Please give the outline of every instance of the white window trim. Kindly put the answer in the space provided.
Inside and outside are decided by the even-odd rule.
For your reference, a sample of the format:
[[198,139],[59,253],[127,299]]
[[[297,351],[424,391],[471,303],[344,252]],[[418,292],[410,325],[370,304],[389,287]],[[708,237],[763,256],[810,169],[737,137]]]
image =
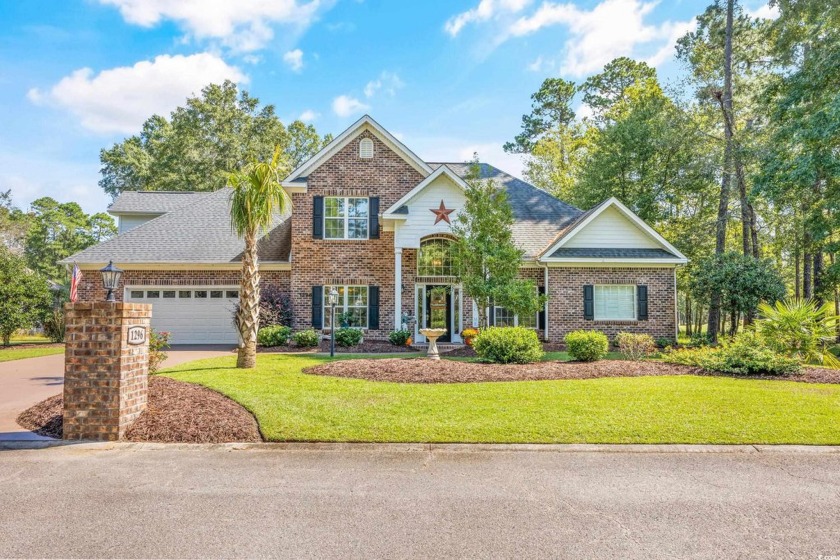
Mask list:
[[[324,196],[323,225],[323,239],[331,241],[364,241],[370,239],[370,197],[358,196]],[[368,215],[364,218],[367,222],[366,237],[359,237],[349,238],[349,231],[349,199],[363,199],[367,201],[367,205]],[[345,211],[344,215],[340,217],[328,217],[326,212],[327,200],[331,199],[343,199]],[[327,237],[327,220],[337,220],[339,219],[343,220],[343,237]],[[361,218],[352,218],[355,219],[363,219]]]
[[[634,284],[597,284],[593,286],[593,321],[638,321],[638,313],[637,286]],[[597,296],[598,288],[611,288],[614,287],[627,287],[631,288],[632,298],[632,304],[633,314],[632,318],[628,317],[599,317],[598,314]]]
[[359,306],[348,306],[349,296],[349,288],[365,288],[366,292],[365,318],[365,322],[364,326],[358,327],[348,327],[364,330],[368,330],[370,325],[369,320],[370,318],[369,285],[359,285],[352,284],[348,285],[323,285],[322,316],[322,325],[325,330],[332,329],[333,325],[326,327],[327,319],[330,318],[330,306],[328,302],[328,288],[344,288],[343,301],[336,305],[336,316],[351,309],[360,309]]
[[[493,320],[493,326],[497,326],[496,323],[496,319],[498,316],[498,310],[505,308],[502,306],[494,306]],[[535,330],[539,330],[539,311],[535,315],[535,321],[533,327],[524,327]],[[514,326],[519,326],[519,321],[520,319],[518,314],[514,314]]]

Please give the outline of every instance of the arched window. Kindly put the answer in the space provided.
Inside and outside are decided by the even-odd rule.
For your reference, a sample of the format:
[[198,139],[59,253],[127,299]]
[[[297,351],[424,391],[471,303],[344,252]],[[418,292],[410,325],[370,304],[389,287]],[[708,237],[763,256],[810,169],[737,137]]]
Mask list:
[[453,249],[453,244],[450,239],[442,238],[432,238],[422,241],[418,252],[417,269],[418,276],[444,276],[448,277],[455,276],[454,260],[452,255]]
[[368,138],[365,138],[360,141],[359,146],[359,157],[363,159],[369,159],[373,158],[374,152],[374,145],[372,140]]

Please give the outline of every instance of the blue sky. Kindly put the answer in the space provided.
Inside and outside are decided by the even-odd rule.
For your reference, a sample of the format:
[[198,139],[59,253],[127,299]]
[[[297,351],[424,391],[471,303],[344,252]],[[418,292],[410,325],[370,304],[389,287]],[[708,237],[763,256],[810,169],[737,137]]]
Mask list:
[[[166,114],[206,84],[231,77],[264,103],[273,103],[284,122],[301,117],[314,123],[320,132],[339,133],[366,111],[426,160],[464,161],[476,150],[483,159],[517,175],[522,171],[520,159],[502,152],[501,145],[518,133],[521,115],[530,109],[530,96],[547,76],[560,76],[580,82],[616,56],[631,56],[655,64],[663,81],[679,77],[680,69],[673,59],[673,41],[693,27],[693,18],[709,3],[704,0],[592,0],[571,2],[560,0],[263,0],[0,0],[0,190],[12,189],[15,203],[24,208],[41,195],[80,203],[87,212],[103,211],[111,200],[98,188],[99,150],[139,131],[141,123],[153,113]],[[771,16],[763,0],[742,0],[747,11]]]

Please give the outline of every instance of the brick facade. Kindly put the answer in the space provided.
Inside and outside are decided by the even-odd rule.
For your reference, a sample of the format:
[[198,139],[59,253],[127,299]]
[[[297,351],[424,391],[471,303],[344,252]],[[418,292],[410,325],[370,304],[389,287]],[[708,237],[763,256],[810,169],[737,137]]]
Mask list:
[[152,305],[98,302],[67,304],[66,329],[65,370],[63,400],[63,439],[117,440],[122,438],[128,428],[146,408],[148,388],[148,335],[144,343],[137,345],[127,344],[128,328],[139,326],[149,331]]
[[[675,268],[627,268],[564,267],[549,269],[549,282],[548,339],[553,342],[561,342],[567,332],[579,329],[593,329],[602,331],[612,339],[620,331],[649,334],[656,338],[674,339],[676,335],[675,296]],[[584,319],[583,300],[583,285],[621,284],[644,285],[648,286],[648,321],[597,321]]]
[[[172,270],[125,270],[115,294],[117,301],[123,300],[125,286],[186,286],[199,285],[238,286],[241,274],[239,270],[188,270],[184,271]],[[105,300],[106,292],[103,286],[100,274],[97,270],[84,270],[82,282],[79,287],[79,302],[100,302]],[[291,271],[263,270],[261,274],[261,285],[276,285],[287,292],[290,287]]]
[[[380,291],[380,329],[366,333],[371,338],[385,338],[394,326],[395,265],[393,232],[381,231],[380,239],[360,240],[336,240],[314,239],[312,230],[313,200],[314,196],[379,196],[381,212],[385,210],[416,186],[425,177],[368,131],[364,131],[307,176],[307,193],[293,193],[292,240],[291,259],[294,266],[291,280],[291,298],[293,302],[296,328],[306,328],[311,325],[312,303],[312,287],[324,285],[365,285],[378,286]],[[370,159],[359,159],[359,140],[370,137],[374,144],[374,157]],[[404,296],[403,308],[407,303]]]

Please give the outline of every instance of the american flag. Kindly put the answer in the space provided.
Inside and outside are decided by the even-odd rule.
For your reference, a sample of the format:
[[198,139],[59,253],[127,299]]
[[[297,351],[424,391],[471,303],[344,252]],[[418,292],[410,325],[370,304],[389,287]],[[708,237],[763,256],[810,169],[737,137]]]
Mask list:
[[70,295],[70,302],[76,302],[78,298],[78,288],[79,284],[82,279],[83,275],[77,264],[74,264],[71,276]]

